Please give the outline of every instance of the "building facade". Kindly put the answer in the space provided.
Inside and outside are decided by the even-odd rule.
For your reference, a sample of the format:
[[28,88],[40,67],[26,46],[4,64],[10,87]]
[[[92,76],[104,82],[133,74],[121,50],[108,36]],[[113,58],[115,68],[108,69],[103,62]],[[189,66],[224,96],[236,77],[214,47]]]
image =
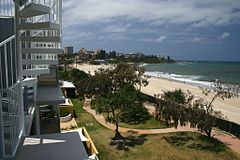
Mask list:
[[0,3],[0,94],[0,159],[36,160],[46,159],[44,160],[52,159],[65,160],[69,158],[74,159],[99,159],[96,155],[98,152],[93,143],[85,128],[80,128],[71,132],[60,132],[60,118],[59,105],[65,102],[65,98],[59,84],[57,65],[58,65],[58,54],[62,53],[61,45],[62,25],[62,0],[39,0],[35,1],[31,0],[1,0]]
[[73,47],[71,46],[67,46],[69,47],[64,47],[64,54],[73,54]]
[[[44,128],[47,128],[42,118],[42,110],[44,110],[43,106],[47,106],[54,111],[53,118],[58,122],[59,120],[58,104],[64,102],[64,97],[58,84],[57,63],[58,65],[57,55],[61,50],[61,0],[52,0],[46,1],[44,0],[36,2],[29,0],[6,0],[4,1],[0,1],[1,5],[0,6],[0,64],[1,69],[0,76],[0,159],[13,159],[21,142],[22,138],[33,134],[38,135],[49,132]],[[54,123],[56,126],[53,132],[60,132],[59,123]],[[45,97],[46,93],[50,93],[52,92],[55,96]]]

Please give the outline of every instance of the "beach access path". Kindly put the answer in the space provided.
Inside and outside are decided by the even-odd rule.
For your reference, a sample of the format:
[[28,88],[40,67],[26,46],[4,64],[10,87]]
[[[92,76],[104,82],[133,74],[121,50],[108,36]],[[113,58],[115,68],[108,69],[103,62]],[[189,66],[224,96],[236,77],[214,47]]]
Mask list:
[[[192,132],[196,132],[200,133],[197,128],[191,128],[188,126],[183,127],[179,126],[176,130],[174,127],[170,128],[156,129],[135,129],[129,128],[119,127],[119,131],[122,132],[133,132],[137,134],[157,134],[164,133],[181,132],[185,132],[187,131]],[[229,147],[236,152],[240,154],[240,139],[228,133],[225,133],[221,131],[215,129],[212,131],[212,135],[217,139],[225,144]],[[85,98],[83,109],[95,117],[95,118],[99,123],[107,128],[112,129],[110,130],[115,130],[115,125],[106,122],[105,118],[100,114],[96,114],[95,110],[91,109],[90,104],[90,99]],[[154,113],[154,107],[149,105],[146,106],[150,114]]]

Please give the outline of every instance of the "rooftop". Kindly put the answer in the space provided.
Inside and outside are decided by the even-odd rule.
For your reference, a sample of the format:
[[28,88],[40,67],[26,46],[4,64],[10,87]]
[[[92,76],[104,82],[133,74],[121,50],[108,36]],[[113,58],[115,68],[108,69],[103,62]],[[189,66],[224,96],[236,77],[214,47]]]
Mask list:
[[61,87],[66,88],[75,88],[75,87],[72,82],[66,81],[62,81]]
[[83,141],[87,141],[88,139],[82,135],[81,128],[80,129],[62,133],[56,134],[49,134],[30,137],[26,137],[23,141],[21,146],[20,146],[16,155],[16,159],[19,160],[55,160],[53,159],[62,160],[69,160],[67,159],[76,160],[86,160],[89,158],[83,144]]
[[62,92],[60,88],[61,87],[38,87],[37,100],[37,101],[39,105],[42,104],[51,104],[51,105],[55,104],[64,103],[65,101],[65,97],[64,97]]

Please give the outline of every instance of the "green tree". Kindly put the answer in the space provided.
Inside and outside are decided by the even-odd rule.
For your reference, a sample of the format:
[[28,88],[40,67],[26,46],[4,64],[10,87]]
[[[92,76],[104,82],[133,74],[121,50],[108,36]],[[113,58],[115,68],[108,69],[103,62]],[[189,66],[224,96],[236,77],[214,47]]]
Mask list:
[[108,55],[108,58],[116,58],[116,56],[117,52],[115,51],[110,51]]
[[180,125],[182,125],[182,126],[187,124],[189,118],[188,115],[188,110],[192,101],[193,97],[190,92],[185,93],[180,89],[178,90],[172,91],[168,91],[164,92],[160,99],[157,100],[156,114],[156,118],[169,124],[173,121],[175,127],[176,129],[180,122]]
[[213,102],[218,98],[224,99],[226,98],[228,99],[239,95],[239,86],[235,85],[228,85],[217,82],[214,85],[213,89],[204,89],[203,94],[207,96],[211,100],[206,100],[202,98],[196,98],[190,93],[186,93],[181,90],[170,91],[166,92],[162,95],[161,99],[157,99],[156,116],[157,119],[170,123],[173,121],[174,125],[176,129],[179,124],[182,126],[188,123],[190,124],[190,127],[196,127],[203,132],[205,132],[208,137],[211,137],[212,128],[216,125],[215,123],[216,119],[221,117],[220,111],[214,111],[213,106]]
[[143,77],[144,72],[145,70],[139,67],[137,67],[127,64],[118,64],[115,68],[111,69],[99,69],[99,70],[95,72],[95,74],[92,79],[92,80],[88,82],[91,84],[91,89],[88,90],[91,91],[87,93],[90,95],[101,96],[103,96],[109,92],[111,92],[111,93],[120,89],[126,85],[130,85],[134,86],[139,89],[140,87],[137,86],[145,86],[148,84],[147,79]]
[[88,79],[89,75],[83,71],[75,68],[74,68],[70,70],[70,80],[75,84],[79,81],[86,79]]
[[59,79],[62,80],[66,81],[70,80],[70,72],[66,70],[62,70],[64,71],[59,71]]
[[142,67],[135,66],[127,64],[121,63],[123,64],[118,64],[115,69],[111,70],[111,71],[110,75],[113,81],[114,88],[116,88],[116,89],[127,84],[130,84],[134,86],[139,89],[142,88],[139,86],[146,86],[148,83],[147,79],[143,77],[143,75],[145,71],[146,70]]
[[205,132],[208,137],[211,137],[212,128],[216,126],[216,118],[221,118],[221,116],[222,116],[220,111],[214,111],[213,107],[213,103],[217,98],[221,98],[222,100],[227,99],[229,99],[233,97],[238,97],[239,91],[239,87],[240,86],[236,85],[223,84],[219,82],[215,82],[212,90],[207,88],[203,89],[203,94],[208,97],[211,97],[210,100],[206,100],[202,98],[193,101],[193,106],[192,106],[190,114],[192,114],[190,119],[189,120],[191,127],[196,127],[200,130],[204,132]]
[[144,67],[136,67],[135,70],[136,70],[135,73],[135,85],[138,90],[141,90],[142,85],[143,86],[147,86],[149,82],[148,83],[147,78],[145,78],[144,74],[146,70]]
[[113,91],[113,84],[110,73],[111,73],[109,69],[103,70],[105,69],[100,69],[99,71],[95,72],[94,76],[92,76],[89,80],[87,85],[86,86],[86,94],[90,96],[90,97],[93,96],[97,97],[104,96],[108,93]]
[[[136,67],[126,64],[118,64],[115,68],[111,69],[101,69],[95,72],[95,74],[89,82],[89,88],[87,88],[89,95],[96,97],[97,101],[95,108],[96,108],[97,113],[102,113],[107,116],[105,117],[107,121],[116,125],[116,134],[114,138],[122,138],[118,130],[118,125],[122,117],[131,115],[131,111],[132,112],[136,111],[136,107],[140,107],[142,103],[139,93],[139,89],[138,91],[136,85],[143,84],[142,79],[140,82],[140,78],[144,71]],[[139,73],[136,72],[140,70]]]
[[112,93],[107,93],[104,97],[100,97],[97,99],[96,108],[96,112],[105,115],[105,117],[106,121],[115,124],[116,128],[115,129],[115,137],[112,139],[123,139],[123,138],[119,132],[119,123],[121,119],[124,115],[134,111],[137,105],[138,106],[139,106],[141,102],[139,98],[139,94],[137,90],[131,85],[127,85]]

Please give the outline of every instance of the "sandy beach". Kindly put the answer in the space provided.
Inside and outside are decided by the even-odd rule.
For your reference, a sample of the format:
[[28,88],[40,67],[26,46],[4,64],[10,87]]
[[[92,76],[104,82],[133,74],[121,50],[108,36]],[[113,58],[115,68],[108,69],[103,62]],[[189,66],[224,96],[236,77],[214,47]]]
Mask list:
[[[194,96],[198,97],[202,97],[208,99],[208,100],[212,98],[212,94],[207,97],[203,96],[202,91],[199,87],[188,84],[185,84],[181,82],[171,81],[169,80],[152,77],[150,78],[148,78],[149,84],[145,87],[142,88],[142,92],[146,94],[151,95],[162,93],[163,89],[165,91],[169,90],[170,91],[181,88],[181,89],[185,91],[189,90]],[[222,114],[224,114],[223,116],[232,121],[236,123],[240,124],[240,98],[236,98],[228,99],[223,100],[219,98],[217,98],[214,102],[213,104],[215,112],[216,111],[221,111]]]
[[77,64],[72,64],[71,67],[76,68],[76,67],[81,70],[82,70],[87,73],[93,75],[95,74],[95,71],[101,68],[105,69],[114,67],[111,65],[104,65],[106,64],[98,65],[94,65],[83,63],[85,64],[79,64],[75,65]]
[[[161,94],[163,90],[164,91],[170,91],[181,88],[181,89],[185,91],[189,90],[194,96],[199,97],[203,97],[202,92],[202,90],[198,87],[190,84],[186,84],[181,82],[172,81],[155,77],[150,77],[152,78],[148,78],[149,83],[146,87],[142,87],[142,92],[149,95],[153,96],[155,94]],[[229,120],[238,124],[240,124],[240,98],[235,98],[223,100],[219,98],[214,101],[213,106],[214,104],[214,110],[219,111],[222,113],[224,117]],[[78,63],[77,68],[93,75],[95,70],[97,70],[100,68],[110,68],[113,66],[107,65],[99,65],[79,64]],[[207,96],[209,97],[205,97],[203,98],[211,99],[211,95]],[[73,65],[74,68],[77,65]]]

